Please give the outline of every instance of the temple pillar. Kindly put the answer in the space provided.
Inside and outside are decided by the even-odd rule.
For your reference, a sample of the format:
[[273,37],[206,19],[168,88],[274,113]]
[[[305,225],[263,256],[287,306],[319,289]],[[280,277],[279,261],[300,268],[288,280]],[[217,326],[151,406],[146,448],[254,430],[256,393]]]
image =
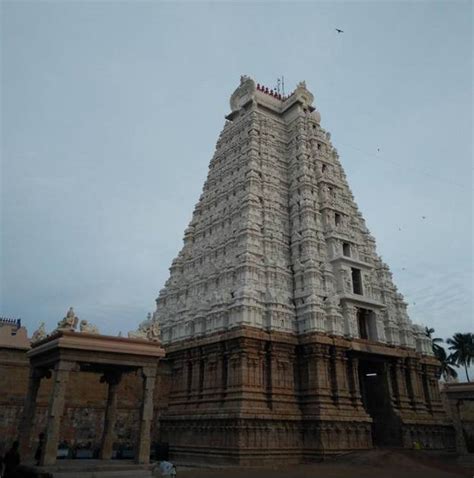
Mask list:
[[106,373],[101,378],[101,382],[106,382],[108,385],[108,391],[106,408],[105,412],[104,427],[102,438],[100,454],[100,459],[104,459],[107,460],[112,458],[113,444],[115,437],[114,429],[116,420],[117,402],[117,390],[121,377],[121,373]]
[[395,369],[398,398],[399,406],[401,410],[406,410],[411,408],[411,398],[408,390],[408,386],[406,378],[405,368],[405,364],[402,358],[396,359]]
[[359,359],[355,357],[351,357],[349,360],[349,365],[348,369],[349,373],[350,393],[354,407],[358,408],[362,408],[362,402],[360,389],[359,374]]
[[332,398],[330,381],[331,379],[329,372],[329,366],[330,356],[328,348],[326,345],[321,345],[317,344],[315,347],[316,369],[316,377],[317,387],[314,391],[317,396],[321,408],[330,407],[331,409],[334,405]]
[[50,465],[56,462],[60,428],[61,420],[64,408],[64,399],[70,372],[75,364],[61,360],[55,364],[53,380],[53,389],[50,397],[47,422],[45,440],[40,460],[40,465]]
[[143,387],[143,398],[140,416],[139,433],[137,446],[136,461],[140,464],[148,464],[150,456],[150,440],[151,422],[153,418],[153,397],[156,378],[157,366],[142,367]]
[[30,368],[27,392],[25,399],[25,404],[23,409],[22,418],[19,427],[19,438],[21,455],[23,459],[31,457],[32,453],[31,446],[30,447],[33,420],[35,415],[37,397],[42,378],[51,374],[48,370],[44,370],[37,368]]
[[339,406],[350,406],[350,389],[348,381],[348,359],[345,350],[335,347],[333,358],[334,362],[334,374],[335,372],[334,383],[335,390],[337,397],[337,402]]
[[421,381],[421,366],[419,362],[415,359],[407,359],[407,365],[410,376],[411,384],[412,384],[413,402],[414,408],[418,411],[426,411],[426,405],[424,397],[423,389]]

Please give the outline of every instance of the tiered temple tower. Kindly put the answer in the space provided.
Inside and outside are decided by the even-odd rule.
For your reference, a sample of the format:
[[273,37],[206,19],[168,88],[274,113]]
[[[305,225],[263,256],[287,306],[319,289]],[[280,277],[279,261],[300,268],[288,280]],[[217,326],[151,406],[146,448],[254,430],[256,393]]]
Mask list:
[[286,98],[244,76],[230,100],[231,111],[219,138],[204,188],[184,237],[184,246],[170,267],[170,277],[160,292],[153,320],[159,321],[163,339],[172,368],[172,387],[168,411],[161,419],[161,436],[180,460],[249,463],[278,459],[299,461],[323,454],[382,445],[412,447],[415,440],[430,448],[452,447],[451,429],[443,411],[437,384],[438,364],[431,355],[431,345],[422,328],[409,321],[406,304],[394,285],[389,268],[376,253],[375,244],[356,205],[329,134],[320,127],[320,115],[312,105],[314,98],[303,82]]

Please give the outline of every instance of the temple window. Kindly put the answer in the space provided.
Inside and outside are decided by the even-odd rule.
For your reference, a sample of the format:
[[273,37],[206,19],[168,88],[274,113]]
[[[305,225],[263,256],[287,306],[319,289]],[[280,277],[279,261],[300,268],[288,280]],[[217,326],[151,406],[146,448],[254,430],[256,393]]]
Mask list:
[[345,242],[342,245],[343,251],[343,255],[347,257],[351,257],[351,251],[350,244]]
[[361,295],[363,294],[361,273],[360,269],[355,268],[351,268],[352,276],[353,293],[356,294]]
[[370,339],[369,318],[370,311],[369,311],[365,309],[357,309],[357,317],[359,336],[362,339]]

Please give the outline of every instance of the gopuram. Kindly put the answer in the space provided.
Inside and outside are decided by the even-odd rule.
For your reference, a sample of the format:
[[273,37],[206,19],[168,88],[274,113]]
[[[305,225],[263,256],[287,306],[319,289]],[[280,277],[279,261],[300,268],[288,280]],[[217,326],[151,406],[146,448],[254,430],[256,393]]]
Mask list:
[[412,447],[417,443],[426,448],[440,449],[454,447],[453,430],[445,414],[438,389],[438,362],[432,357],[431,344],[422,327],[409,321],[406,304],[394,284],[388,267],[376,253],[375,244],[356,205],[329,134],[320,125],[320,115],[313,105],[314,98],[303,81],[287,98],[256,83],[245,75],[230,100],[230,113],[220,134],[203,191],[184,236],[184,245],[170,267],[170,276],[160,293],[153,319],[161,326],[162,338],[172,370],[172,382],[167,410],[160,418],[161,440],[169,443],[173,459],[181,461],[246,464],[283,461],[288,463],[314,459],[322,455],[377,446]]

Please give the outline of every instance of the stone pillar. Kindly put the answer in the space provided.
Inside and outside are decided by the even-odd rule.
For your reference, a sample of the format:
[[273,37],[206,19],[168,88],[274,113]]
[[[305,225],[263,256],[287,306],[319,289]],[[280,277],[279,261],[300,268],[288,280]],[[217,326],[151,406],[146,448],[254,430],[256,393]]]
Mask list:
[[63,413],[65,393],[70,371],[73,367],[73,363],[60,360],[55,366],[53,378],[54,382],[49,404],[45,440],[40,460],[40,465],[50,465],[55,463],[56,461],[61,419]]
[[352,402],[355,408],[363,408],[361,397],[359,378],[359,359],[355,357],[351,357],[349,364],[349,375],[350,391],[352,399]]
[[405,368],[405,364],[403,358],[397,358],[395,363],[396,371],[396,379],[398,395],[399,406],[401,410],[409,410],[411,407],[412,398],[409,393],[408,389],[408,385],[406,379]]
[[156,378],[157,368],[155,364],[155,366],[142,367],[143,385],[143,398],[140,416],[139,432],[136,456],[136,462],[140,464],[149,464],[150,448],[150,440],[151,422],[153,418],[153,408],[154,410],[153,396]]
[[32,367],[30,369],[27,393],[25,399],[25,403],[19,428],[19,433],[20,451],[22,459],[31,458],[32,452],[30,444],[31,439],[32,425],[35,414],[37,397],[38,392],[42,378],[52,374],[47,370]]
[[348,359],[345,350],[335,347],[332,359],[334,360],[334,371],[335,375],[334,380],[335,391],[337,396],[337,402],[339,406],[351,407],[351,400],[350,389],[348,381]]
[[113,445],[115,437],[114,429],[116,420],[117,400],[117,391],[121,376],[120,371],[115,373],[106,373],[101,378],[101,382],[106,382],[108,385],[108,392],[104,423],[104,428],[102,438],[100,454],[100,459],[107,460],[112,458]]
[[418,360],[409,358],[411,359],[407,359],[407,368],[408,368],[412,385],[413,399],[413,406],[417,412],[426,411],[426,407],[421,380],[421,366]]
[[317,388],[313,391],[318,398],[317,401],[318,401],[321,409],[328,407],[332,408],[334,405],[332,398],[331,381],[329,362],[330,358],[328,346],[317,344],[314,348],[314,355],[316,359],[316,378]]

